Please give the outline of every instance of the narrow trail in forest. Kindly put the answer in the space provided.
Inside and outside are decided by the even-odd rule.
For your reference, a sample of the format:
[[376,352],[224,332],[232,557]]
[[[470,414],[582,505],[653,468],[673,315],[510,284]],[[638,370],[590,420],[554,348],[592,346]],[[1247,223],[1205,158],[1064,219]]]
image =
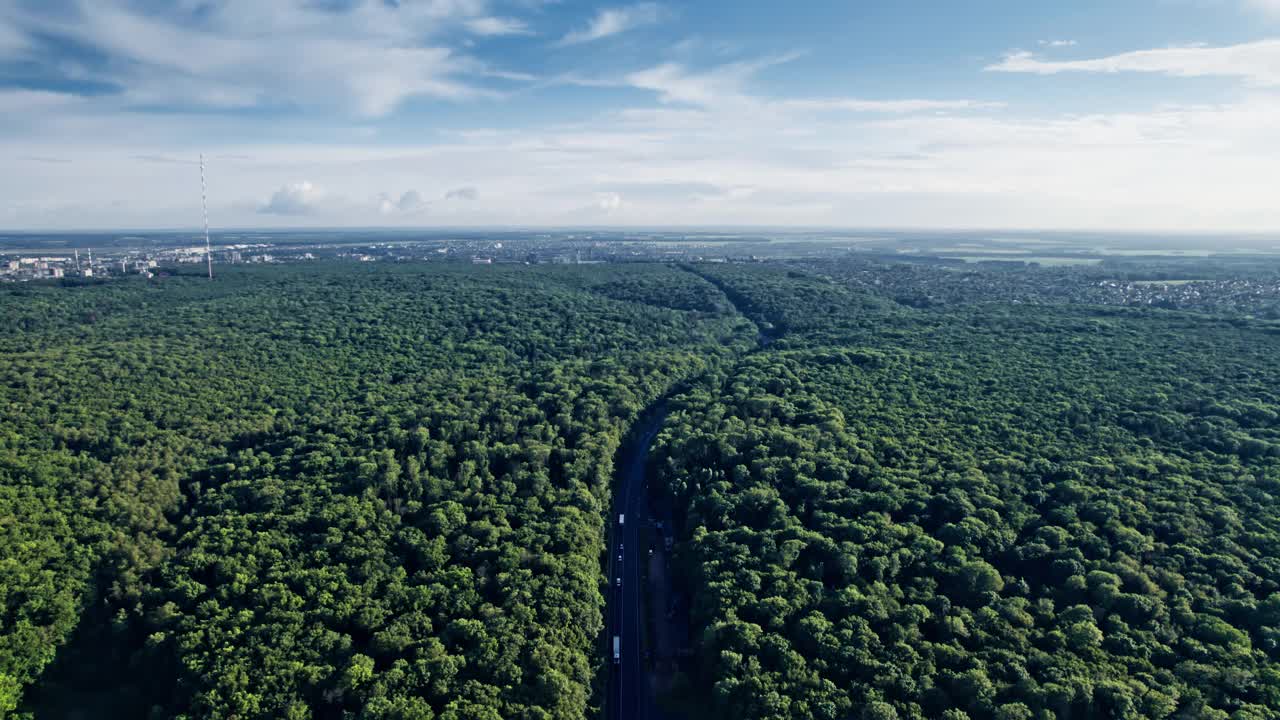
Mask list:
[[737,314],[750,322],[756,328],[757,338],[756,346],[751,352],[757,351],[766,347],[782,336],[784,332],[771,325],[767,327],[749,313],[745,308],[749,304],[744,296],[718,279],[714,277],[698,271],[693,265],[681,265],[681,269],[697,276],[706,282],[712,285],[721,292]]

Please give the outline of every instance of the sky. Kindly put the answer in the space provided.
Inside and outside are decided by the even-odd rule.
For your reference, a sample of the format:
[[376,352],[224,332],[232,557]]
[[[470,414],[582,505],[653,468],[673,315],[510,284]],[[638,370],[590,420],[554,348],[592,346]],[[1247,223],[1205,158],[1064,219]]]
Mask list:
[[204,154],[210,224],[218,227],[719,226],[1280,231],[1280,0],[840,0],[604,3],[558,0],[0,0],[0,228],[42,230],[195,228],[201,224],[200,154]]

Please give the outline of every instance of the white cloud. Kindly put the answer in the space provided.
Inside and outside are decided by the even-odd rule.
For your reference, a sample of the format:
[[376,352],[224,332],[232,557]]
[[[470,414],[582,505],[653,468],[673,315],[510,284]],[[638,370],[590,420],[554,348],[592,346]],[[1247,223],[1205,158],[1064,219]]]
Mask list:
[[466,21],[465,25],[468,30],[477,35],[490,36],[527,35],[533,33],[524,22],[518,19],[503,17],[481,17]]
[[[419,214],[431,208],[434,202],[424,198],[422,194],[415,190],[410,190],[405,192],[397,198],[385,193],[378,195],[375,203],[380,214],[384,216],[403,216]],[[477,188],[468,186],[451,189],[444,193],[441,197],[444,202],[459,201],[475,201],[479,196]]]
[[642,3],[625,7],[601,9],[586,28],[569,32],[561,40],[559,44],[565,46],[595,41],[641,27],[658,23],[662,18],[664,8],[654,3]]
[[239,108],[286,105],[333,108],[369,117],[385,115],[408,98],[421,96],[457,100],[493,95],[474,80],[496,71],[448,46],[445,32],[457,26],[485,36],[528,31],[518,20],[488,16],[480,0],[433,0],[392,4],[377,0],[356,1],[341,17],[307,0],[226,0],[216,3],[182,3],[168,11],[143,13],[127,0],[79,0],[70,12],[37,12],[15,7],[0,10],[0,53],[13,43],[5,37],[16,32],[36,61],[42,57],[39,37],[63,36],[96,49],[114,59],[82,78],[125,88],[119,101],[129,105],[200,106]]
[[1040,40],[1039,45],[1052,48],[1074,47],[1079,44],[1076,40],[1064,39],[1056,39],[1052,40]]
[[410,214],[424,212],[429,206],[429,202],[425,200],[417,190],[407,190],[397,200],[386,194],[380,195],[377,200],[378,210],[382,215]]
[[[678,121],[656,126],[644,113],[605,115],[562,127],[492,130],[453,134],[440,144],[392,146],[231,145],[204,148],[216,161],[209,165],[210,214],[216,227],[277,225],[563,225],[577,222],[766,225],[1061,227],[1105,229],[1280,229],[1280,208],[1273,200],[1274,157],[1280,157],[1280,96],[1260,93],[1223,105],[1165,107],[1146,112],[1034,118],[987,112],[824,117],[791,112],[738,113],[736,109],[666,110],[682,113]],[[200,217],[198,175],[189,165],[118,161],[135,146],[101,146],[0,139],[0,206],[0,227],[197,227]],[[403,195],[386,196],[398,209],[383,214],[378,193],[383,187],[417,188],[421,198],[455,198],[430,204],[430,216],[398,211]],[[485,188],[486,203],[457,202],[460,176]],[[189,151],[139,139],[136,148],[167,157],[188,157]],[[281,188],[269,183],[283,171],[312,181]],[[42,163],[38,157],[69,157],[72,163]],[[271,208],[292,214],[261,214],[264,197]],[[348,202],[342,198],[379,198],[379,202]],[[807,134],[786,134],[800,125]]]
[[777,101],[774,105],[787,110],[814,111],[842,111],[854,113],[904,114],[926,112],[959,111],[982,109],[995,109],[1004,107],[1004,103],[982,102],[970,100],[939,100],[921,99],[875,100],[848,98],[830,98],[828,99],[801,99]]
[[747,101],[744,85],[752,76],[769,67],[786,63],[800,56],[795,53],[747,61],[729,63],[701,72],[694,72],[677,63],[667,63],[630,74],[625,78],[625,83],[637,88],[654,91],[663,103],[683,103],[705,106],[739,104]]
[[1280,0],[1245,0],[1245,5],[1250,8],[1268,14],[1280,16]]
[[[953,100],[925,99],[873,99],[841,97],[768,99],[755,96],[745,87],[759,71],[795,60],[800,55],[793,53],[725,64],[703,71],[691,71],[679,63],[667,63],[629,74],[622,83],[632,87],[653,91],[662,103],[691,105],[703,108],[726,110],[732,107],[744,112],[765,113],[810,113],[833,112],[880,114],[904,114],[924,112],[961,111],[1001,108],[1004,104],[963,99]],[[666,118],[681,117],[666,110]],[[655,121],[663,121],[655,116]]]
[[322,202],[326,200],[327,196],[323,190],[309,181],[301,181],[288,184],[274,192],[270,199],[259,208],[259,212],[265,214],[297,216],[314,214],[320,210]]
[[[1027,116],[993,102],[947,99],[784,98],[763,94],[755,86],[763,69],[789,59],[784,56],[706,68],[671,63],[597,82],[649,90],[650,99],[560,125],[466,129],[398,145],[391,131],[372,144],[351,134],[348,122],[336,141],[310,143],[269,138],[220,143],[210,138],[249,137],[262,121],[233,115],[83,114],[59,106],[69,98],[36,96],[58,108],[38,128],[0,135],[0,218],[0,226],[38,228],[199,226],[199,174],[186,162],[153,162],[143,158],[183,160],[207,153],[210,211],[215,227],[308,225],[558,225],[606,222],[611,225],[679,224],[1234,229],[1280,228],[1280,206],[1273,201],[1274,158],[1280,156],[1280,91],[1244,87],[1232,103],[1156,107],[1144,112]],[[484,187],[484,202],[469,202],[477,187]],[[281,188],[281,177],[308,179]]]
[[608,213],[618,210],[623,205],[622,196],[616,192],[602,192],[595,195],[595,208],[603,212]]
[[1047,75],[1069,72],[1116,73],[1124,72],[1155,73],[1179,77],[1208,77],[1212,76],[1238,78],[1259,86],[1280,86],[1280,38],[1220,47],[1194,46],[1135,51],[1101,58],[1070,61],[1054,61],[1042,59],[1029,52],[1021,51],[1009,54],[1001,62],[987,67],[989,71],[1042,74]]

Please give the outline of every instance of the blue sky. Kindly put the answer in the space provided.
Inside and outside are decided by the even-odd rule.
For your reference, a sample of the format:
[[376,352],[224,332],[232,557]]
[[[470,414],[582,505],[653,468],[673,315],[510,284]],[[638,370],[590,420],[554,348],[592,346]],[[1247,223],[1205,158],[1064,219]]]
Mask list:
[[732,225],[1230,230],[1280,230],[1274,179],[1280,145],[1280,0],[941,1],[681,2],[608,3],[524,0],[5,0],[0,9],[0,227],[42,229],[189,227],[199,223],[198,153],[207,156],[211,219],[216,226]]

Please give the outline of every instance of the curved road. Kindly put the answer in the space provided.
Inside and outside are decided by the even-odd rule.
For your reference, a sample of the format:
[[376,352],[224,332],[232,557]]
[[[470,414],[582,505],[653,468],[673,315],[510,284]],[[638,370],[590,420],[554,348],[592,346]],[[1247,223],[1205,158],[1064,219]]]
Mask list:
[[[642,564],[649,561],[647,547],[641,547],[641,528],[649,525],[646,465],[651,444],[664,423],[667,413],[665,402],[659,402],[642,415],[619,455],[619,462],[615,470],[619,485],[613,512],[610,518],[608,569],[609,584],[605,658],[609,672],[605,714],[606,720],[671,720],[656,704],[650,680],[653,676],[642,652],[642,620],[645,589],[641,580]],[[764,349],[783,333],[771,326],[766,328],[741,311],[741,297],[724,284],[688,266],[683,267],[720,290],[738,314],[752,323],[756,329],[755,350]],[[613,645],[615,636],[620,640],[621,661],[614,664]],[[665,607],[650,610],[650,617],[658,624]],[[654,539],[659,553],[663,552],[660,540]],[[625,523],[618,523],[620,515],[625,517]]]
[[[610,668],[606,716],[611,720],[654,720],[656,716],[649,687],[647,670],[642,655],[642,564],[647,558],[647,548],[641,548],[640,528],[648,523],[645,470],[649,448],[666,418],[666,409],[661,407],[643,416],[620,456],[618,471],[619,487],[611,520],[609,563],[609,583],[606,661]],[[618,664],[613,661],[613,638],[620,638],[621,659]],[[618,524],[620,514],[626,518],[624,523]]]

